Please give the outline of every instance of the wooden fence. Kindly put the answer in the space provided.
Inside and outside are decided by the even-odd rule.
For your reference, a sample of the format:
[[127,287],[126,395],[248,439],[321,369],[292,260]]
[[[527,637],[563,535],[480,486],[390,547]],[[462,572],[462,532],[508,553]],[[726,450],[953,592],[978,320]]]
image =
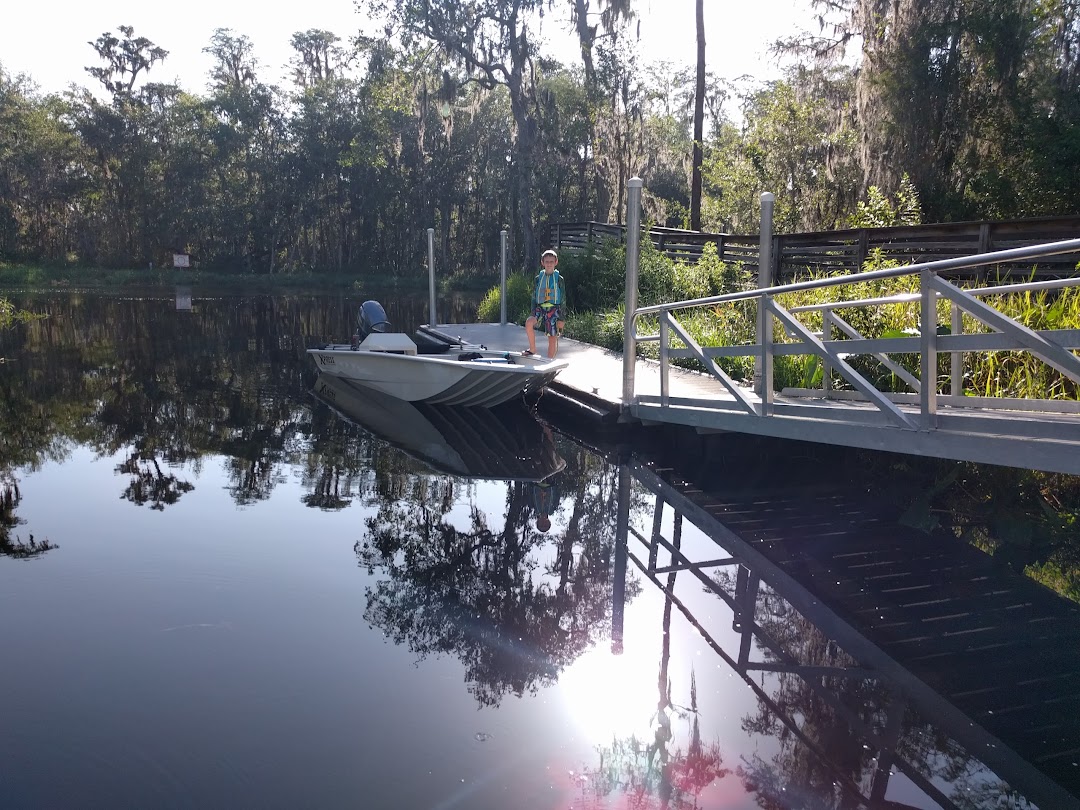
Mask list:
[[[1080,214],[1007,221],[983,221],[774,235],[772,277],[782,281],[809,274],[837,274],[857,272],[873,255],[904,264],[949,258],[1080,237]],[[706,243],[714,243],[722,261],[740,262],[756,272],[759,252],[759,236],[699,232],[654,226],[641,236],[649,239],[658,250],[673,259],[696,263]],[[581,252],[606,240],[625,242],[625,226],[592,222],[551,224],[548,231],[548,243],[560,251]],[[1080,254],[1072,253],[1020,264],[956,271],[952,276],[1056,278],[1075,275]]]

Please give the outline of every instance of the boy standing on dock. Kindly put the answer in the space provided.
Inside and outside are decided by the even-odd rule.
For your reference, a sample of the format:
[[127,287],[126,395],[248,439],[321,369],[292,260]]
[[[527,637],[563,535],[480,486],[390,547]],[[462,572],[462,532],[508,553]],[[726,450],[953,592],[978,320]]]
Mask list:
[[523,353],[529,356],[536,353],[534,327],[542,321],[544,330],[548,336],[548,357],[553,360],[557,354],[558,337],[565,323],[561,319],[561,307],[563,303],[564,295],[561,276],[556,269],[558,258],[556,251],[549,249],[543,253],[541,259],[542,269],[536,277],[533,296],[533,313],[527,320],[525,326],[530,349]]

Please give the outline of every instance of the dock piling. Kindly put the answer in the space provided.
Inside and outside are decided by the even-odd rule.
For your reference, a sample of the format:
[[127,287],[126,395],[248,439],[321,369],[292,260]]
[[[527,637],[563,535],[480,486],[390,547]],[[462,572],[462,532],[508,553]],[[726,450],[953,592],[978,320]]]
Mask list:
[[628,180],[626,266],[624,328],[622,409],[624,413],[628,411],[634,399],[636,354],[635,315],[638,298],[638,281],[641,231],[641,203],[643,180],[639,177],[633,177]]

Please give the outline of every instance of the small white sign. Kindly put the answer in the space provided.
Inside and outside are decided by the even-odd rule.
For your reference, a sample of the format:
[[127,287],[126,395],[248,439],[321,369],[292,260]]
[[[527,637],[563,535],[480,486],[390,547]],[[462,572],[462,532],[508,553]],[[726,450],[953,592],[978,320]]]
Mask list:
[[173,264],[174,268],[190,268],[190,258],[189,254],[175,253],[173,255]]

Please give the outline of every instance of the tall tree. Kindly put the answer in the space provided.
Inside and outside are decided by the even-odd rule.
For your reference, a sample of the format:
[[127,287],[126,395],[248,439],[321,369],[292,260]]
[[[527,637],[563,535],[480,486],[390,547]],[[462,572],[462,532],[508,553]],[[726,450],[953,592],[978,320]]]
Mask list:
[[554,0],[480,0],[467,4],[449,0],[363,0],[359,4],[375,16],[386,15],[401,33],[407,47],[421,41],[432,43],[465,69],[470,79],[489,89],[504,85],[508,90],[513,124],[514,209],[523,247],[525,265],[531,267],[537,263],[539,252],[534,230],[532,196],[539,123],[536,92],[537,62],[537,29],[542,13],[553,8]]
[[[600,128],[596,119],[603,114],[603,105],[601,101],[601,86],[595,66],[594,50],[598,36],[608,37],[612,45],[616,44],[624,28],[634,17],[631,0],[596,0],[597,11],[593,11],[591,0],[571,0],[571,20],[577,35],[585,76],[584,87],[589,108],[588,145],[582,160],[580,186],[580,193],[583,204],[590,198],[589,184],[595,185],[595,196],[597,211],[590,215],[582,211],[586,218],[606,217],[606,211],[602,210],[603,188],[603,178],[596,161],[596,156],[604,147],[599,138]],[[590,165],[592,175],[589,179]]]
[[318,29],[310,29],[306,31],[293,33],[290,43],[297,55],[292,62],[294,80],[299,87],[304,88],[312,87],[331,78],[339,77],[347,61],[343,50],[338,44],[341,39],[329,31]]
[[704,206],[708,230],[751,232],[758,227],[758,197],[762,190],[776,190],[775,224],[779,231],[794,232],[840,227],[854,206],[859,184],[858,168],[853,158],[856,136],[844,104],[851,96],[854,79],[851,68],[844,66],[820,69],[792,68],[783,81],[773,82],[747,95],[743,101],[743,128],[728,124],[719,133],[704,167],[711,194]]
[[819,35],[781,44],[783,48],[822,57],[837,56],[850,41],[862,43],[855,99],[863,191],[873,184],[888,194],[896,191],[903,174],[908,173],[917,187],[931,221],[984,216],[1003,217],[1074,210],[1078,202],[1071,169],[1078,155],[1080,119],[1074,98],[1080,97],[1075,54],[1079,43],[1075,3],[1058,0],[896,0],[813,0],[819,10],[836,13]]
[[[578,38],[585,75],[586,88],[591,91],[595,89],[596,82],[593,49],[597,38],[601,31],[607,36],[614,38],[618,36],[622,25],[634,18],[631,0],[597,0],[597,12],[593,13],[590,0],[571,0],[571,20]],[[591,20],[590,16],[600,18],[596,23]]]
[[703,163],[704,118],[706,75],[704,9],[704,0],[696,0],[696,31],[697,53],[695,96],[693,123],[694,132],[693,141],[690,216],[690,228],[697,231],[701,230],[702,163]]
[[149,71],[154,64],[164,60],[169,53],[144,37],[135,37],[133,26],[120,25],[117,30],[123,35],[122,40],[109,32],[105,32],[96,40],[89,43],[106,65],[87,67],[86,71],[100,81],[108,91],[116,95],[131,95],[139,74]]

